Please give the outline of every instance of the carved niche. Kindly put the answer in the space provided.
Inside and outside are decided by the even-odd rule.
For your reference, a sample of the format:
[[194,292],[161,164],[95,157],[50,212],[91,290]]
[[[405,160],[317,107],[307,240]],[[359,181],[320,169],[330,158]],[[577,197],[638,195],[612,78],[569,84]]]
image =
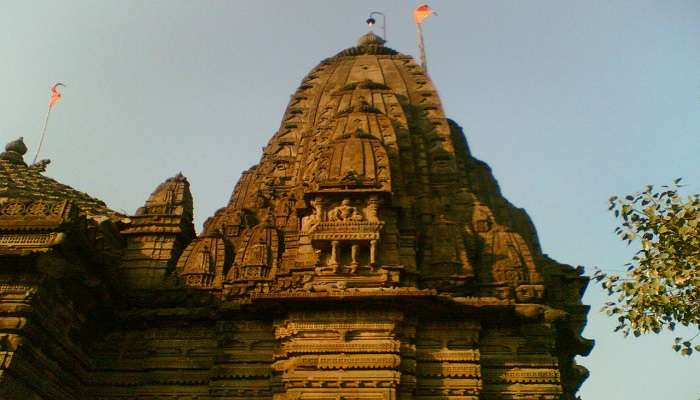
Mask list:
[[363,121],[365,109],[342,111],[342,118],[334,118],[336,135],[328,142],[323,142],[309,158],[309,164],[314,168],[306,168],[303,179],[306,184],[305,196],[310,206],[301,221],[300,252],[300,262],[313,261],[318,274],[356,273],[360,270],[372,271],[377,264],[378,245],[382,228],[385,224],[379,218],[380,193],[391,193],[391,181],[388,154],[381,140],[366,131],[368,127]]
[[371,270],[377,263],[377,251],[380,232],[384,224],[379,218],[378,212],[380,200],[378,196],[372,194],[366,201],[354,200],[350,197],[344,197],[328,201],[320,196],[311,201],[313,213],[302,220],[302,231],[307,233],[316,252],[317,256],[316,263],[318,273],[332,273],[343,272],[356,273],[361,266]]

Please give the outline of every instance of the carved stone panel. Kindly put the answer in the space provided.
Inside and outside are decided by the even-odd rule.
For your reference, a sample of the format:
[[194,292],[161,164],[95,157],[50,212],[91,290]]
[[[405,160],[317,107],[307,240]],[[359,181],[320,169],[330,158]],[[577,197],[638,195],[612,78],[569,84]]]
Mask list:
[[275,394],[274,399],[376,399],[387,400],[396,398],[396,391],[401,381],[401,339],[396,336],[403,317],[400,313],[386,312],[339,311],[329,312],[292,313],[276,323],[275,335],[279,345],[272,368],[281,381],[280,392]]

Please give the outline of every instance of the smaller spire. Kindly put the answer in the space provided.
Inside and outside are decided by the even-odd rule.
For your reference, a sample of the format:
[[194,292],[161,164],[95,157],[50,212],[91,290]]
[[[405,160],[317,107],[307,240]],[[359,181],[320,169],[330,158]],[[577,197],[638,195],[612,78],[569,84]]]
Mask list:
[[23,141],[23,137],[21,137],[14,141],[9,142],[5,147],[5,152],[0,153],[0,159],[7,160],[13,164],[17,164],[26,165],[23,159],[23,155],[27,152],[28,148]]
[[372,32],[368,32],[368,33],[362,36],[358,40],[358,46],[382,46],[387,42],[383,38],[379,36]]

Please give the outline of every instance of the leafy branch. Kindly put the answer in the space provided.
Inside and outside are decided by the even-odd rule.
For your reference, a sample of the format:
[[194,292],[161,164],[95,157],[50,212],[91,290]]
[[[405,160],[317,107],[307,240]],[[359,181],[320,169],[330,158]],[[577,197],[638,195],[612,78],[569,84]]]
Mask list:
[[617,317],[618,324],[614,331],[621,331],[625,337],[631,334],[637,337],[651,332],[658,333],[665,329],[672,331],[678,326],[697,328],[699,333],[689,338],[676,337],[672,346],[673,350],[689,356],[695,351],[700,351],[700,345],[693,346],[693,342],[700,336],[700,195],[682,196],[678,192],[683,186],[678,178],[669,186],[663,185],[659,191],[649,184],[644,191],[620,198],[616,196],[609,198],[609,209],[620,222],[614,232],[628,244],[637,243],[640,249],[626,266],[628,271],[622,276],[606,273],[597,268],[594,277],[614,300],[605,303],[602,309],[608,316]]

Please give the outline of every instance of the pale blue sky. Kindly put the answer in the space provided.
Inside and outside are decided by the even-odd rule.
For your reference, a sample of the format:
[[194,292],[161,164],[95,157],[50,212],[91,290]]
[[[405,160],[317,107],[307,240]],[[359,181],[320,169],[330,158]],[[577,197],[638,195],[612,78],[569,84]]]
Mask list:
[[[53,159],[46,174],[106,201],[113,208],[133,213],[160,181],[181,171],[189,178],[195,199],[197,227],[218,208],[225,204],[241,172],[258,161],[261,149],[278,127],[287,102],[303,76],[319,61],[350,45],[367,30],[364,21],[372,9],[388,14],[388,45],[402,52],[416,55],[415,30],[411,16],[413,1],[15,1],[0,0],[0,138],[3,143],[22,135],[32,155],[37,145],[51,82],[65,81],[64,98],[53,114],[43,156]],[[428,3],[440,13],[424,23],[430,73],[438,88],[448,116],[464,126],[473,154],[491,165],[506,197],[529,212],[537,227],[544,251],[561,262],[619,270],[632,254],[613,234],[614,221],[605,209],[608,196],[642,189],[646,183],[663,184],[682,175],[694,193],[700,190],[700,1],[559,1],[434,1]],[[600,289],[591,285],[584,300],[593,307],[585,335],[598,341],[592,355],[579,361],[592,371],[580,392],[583,399],[698,399],[700,395],[700,356],[682,359],[670,350],[672,334],[630,340],[611,333],[615,322],[597,312],[604,298]]]

